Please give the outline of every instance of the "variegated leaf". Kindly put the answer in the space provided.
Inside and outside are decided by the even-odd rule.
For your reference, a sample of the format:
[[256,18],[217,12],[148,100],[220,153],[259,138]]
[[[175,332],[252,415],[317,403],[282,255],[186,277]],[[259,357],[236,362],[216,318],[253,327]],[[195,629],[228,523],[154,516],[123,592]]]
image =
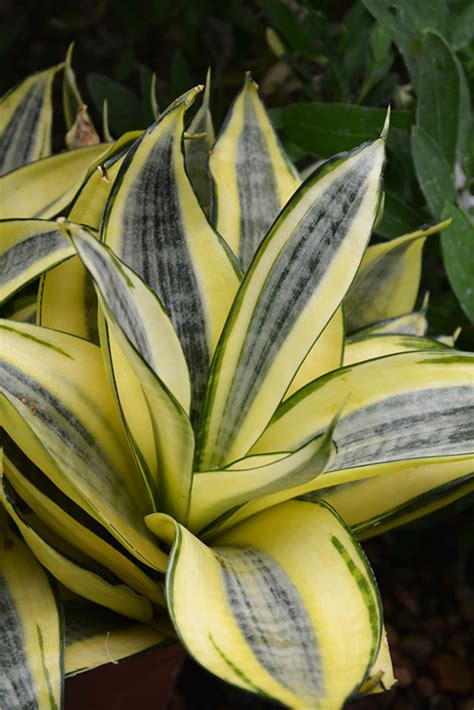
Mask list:
[[409,335],[394,335],[386,334],[358,336],[346,339],[344,353],[344,366],[348,366],[360,362],[398,353],[405,352],[427,350],[449,350],[449,346],[436,339],[432,338]]
[[[192,656],[220,677],[247,690],[269,697],[287,706],[330,710],[341,707],[346,699],[363,680],[377,656],[382,626],[380,606],[374,579],[363,553],[346,527],[329,506],[301,501],[290,501],[254,516],[219,539],[213,548],[208,548],[188,531],[166,516],[155,514],[146,519],[160,539],[172,544],[167,580],[167,598],[170,615],[183,643]],[[199,625],[196,622],[196,608],[200,609]]]
[[85,340],[44,328],[1,320],[0,329],[3,347],[1,367],[1,383],[4,396],[0,403],[4,428],[16,444],[53,482],[58,488],[103,525],[131,554],[152,567],[162,570],[166,567],[166,557],[152,541],[143,523],[143,515],[153,508],[128,447],[114,403],[107,384],[100,349]]
[[88,168],[104,153],[106,146],[101,144],[57,154],[31,163],[0,177],[0,219],[27,218],[48,218],[59,214],[71,201],[85,179]]
[[20,289],[36,278],[45,271],[69,258],[74,254],[74,250],[60,231],[56,223],[39,220],[9,220],[0,222],[0,304],[10,298]]
[[7,710],[21,710],[25,708],[38,708],[42,710],[57,710],[61,707],[63,691],[62,680],[64,639],[60,613],[57,605],[56,592],[42,567],[31,553],[25,543],[3,525],[4,511],[0,507],[0,603],[2,622],[0,626],[0,705]]
[[[380,191],[380,179],[384,156],[384,142],[382,138],[327,162],[311,176],[294,195],[271,228],[245,277],[226,325],[213,363],[203,417],[198,464],[201,469],[218,467],[245,455],[267,424],[305,357],[339,305],[343,294],[353,278],[362,258],[376,214]],[[272,451],[283,449],[279,444]]]
[[218,231],[226,240],[243,265],[244,269],[248,267],[258,246],[281,209],[299,186],[300,179],[283,150],[259,96],[257,86],[248,73],[243,88],[230,110],[210,157],[209,166],[213,183],[212,206],[212,217]]
[[159,297],[169,315],[181,342],[191,375],[192,389],[191,416],[193,423],[197,423],[209,370],[210,360],[239,283],[239,277],[235,263],[218,236],[209,225],[186,174],[182,149],[183,121],[185,111],[201,86],[176,101],[135,143],[127,155],[119,172],[108,202],[102,229],[104,240],[125,263],[136,272]]
[[[337,452],[334,462],[320,480],[322,484],[333,485],[342,481],[337,478],[341,472],[347,481],[382,474],[398,462],[397,469],[413,460],[474,454],[474,355],[450,350],[403,353],[361,363],[329,374],[312,383],[281,405],[269,426],[253,449],[253,454],[275,451],[275,446],[291,450],[299,447],[315,435],[324,431],[342,399],[349,397],[334,435]],[[433,437],[433,426],[437,433]]]
[[191,501],[190,517],[188,526],[191,531],[199,531],[215,519],[225,515],[229,511],[233,511],[249,501],[264,499],[279,502],[292,498],[294,490],[315,479],[321,474],[334,458],[335,449],[332,443],[332,436],[337,420],[337,416],[324,435],[312,440],[295,452],[252,456],[242,459],[219,471],[200,472],[194,476]]
[[[170,321],[157,297],[133,271],[126,266],[104,245],[100,244],[84,230],[74,225],[67,225],[66,229],[95,283],[103,310],[111,331],[111,343],[105,335],[105,347],[109,349],[113,378],[125,422],[142,468],[147,486],[157,506],[175,516],[181,521],[187,521],[191,484],[194,437],[188,416],[191,394],[189,375],[181,346]],[[137,405],[136,386],[144,394],[148,407],[144,414],[151,417],[151,439],[140,448],[140,433],[136,428]],[[136,376],[135,386],[131,391],[130,368]]]
[[38,561],[57,579],[68,588],[86,598],[113,610],[122,615],[143,622],[150,623],[153,617],[152,606],[148,599],[134,592],[125,585],[110,583],[97,574],[80,565],[57,550],[38,534],[19,511],[9,495],[4,482],[0,486],[0,499],[20,531],[25,541]]
[[63,603],[65,622],[65,676],[72,676],[111,662],[116,663],[122,659],[148,651],[156,647],[169,645],[172,641],[171,637],[147,624],[139,624],[85,600],[67,599]]
[[45,477],[8,439],[5,445],[4,473],[11,486],[32,511],[55,533],[67,542],[109,570],[131,588],[158,604],[163,605],[164,599],[161,587],[147,576],[139,566],[114,544],[114,540],[105,528],[99,528],[96,521],[79,508]]
[[421,461],[400,472],[389,473],[379,477],[335,487],[320,495],[337,510],[358,537],[363,539],[374,536],[436,510],[448,504],[474,490],[474,455],[430,464]]
[[56,66],[28,77],[2,97],[0,101],[0,175],[4,174],[31,162],[47,156],[51,153],[52,99],[52,85],[55,74],[62,66]]
[[356,277],[344,299],[344,310],[348,332],[355,331],[377,322],[397,317],[412,311],[415,305],[420,283],[423,245],[427,237],[439,231],[448,225],[450,221],[445,221],[426,229],[422,229],[387,242],[371,246],[367,249]]

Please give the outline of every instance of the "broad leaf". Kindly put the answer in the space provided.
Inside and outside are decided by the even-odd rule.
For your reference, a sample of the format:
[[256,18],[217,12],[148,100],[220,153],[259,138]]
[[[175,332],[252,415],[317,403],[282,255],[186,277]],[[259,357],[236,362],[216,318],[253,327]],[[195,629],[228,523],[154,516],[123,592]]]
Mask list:
[[[474,355],[454,351],[430,352],[422,351],[395,355],[366,362],[331,373],[310,384],[281,405],[271,423],[253,449],[253,453],[267,453],[278,449],[294,450],[318,433],[323,433],[344,397],[349,397],[334,434],[337,452],[334,462],[320,479],[323,484],[330,479],[337,483],[337,471],[353,471],[354,479],[383,473],[394,463],[419,459],[470,454],[474,451],[474,382],[473,375]],[[436,421],[437,436],[433,440],[432,429]]]
[[[214,468],[244,456],[265,427],[303,360],[339,305],[341,298],[354,276],[364,252],[377,211],[385,142],[381,139],[347,154],[343,154],[326,163],[304,182],[274,223],[246,274],[227,323],[213,363],[201,431],[199,468]],[[278,444],[273,450],[283,450]]]
[[474,462],[472,456],[427,465],[422,460],[405,471],[391,473],[378,477],[332,488],[320,495],[336,509],[359,538],[371,537],[438,509],[474,489]]
[[[167,598],[170,615],[182,641],[191,655],[207,668],[229,682],[292,707],[309,707],[327,710],[342,706],[345,700],[364,679],[378,652],[382,625],[378,595],[372,573],[362,552],[342,522],[327,505],[298,501],[291,501],[266,511],[238,526],[219,539],[213,548],[208,548],[190,533],[166,516],[155,514],[147,519],[148,524],[161,539],[173,544],[167,576]],[[195,610],[200,607],[200,621],[196,625]]]

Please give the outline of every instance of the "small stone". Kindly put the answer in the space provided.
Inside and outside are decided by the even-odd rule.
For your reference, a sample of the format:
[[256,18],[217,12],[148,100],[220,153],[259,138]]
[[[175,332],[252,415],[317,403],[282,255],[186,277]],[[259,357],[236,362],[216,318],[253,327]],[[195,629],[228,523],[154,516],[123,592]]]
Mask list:
[[471,690],[473,678],[469,669],[461,660],[452,656],[445,654],[440,654],[430,661],[429,666],[432,674],[440,690],[462,695],[467,693]]
[[398,681],[401,688],[405,688],[410,686],[413,682],[414,678],[412,673],[408,667],[404,666],[398,666],[400,667],[394,666],[394,673],[395,677]]

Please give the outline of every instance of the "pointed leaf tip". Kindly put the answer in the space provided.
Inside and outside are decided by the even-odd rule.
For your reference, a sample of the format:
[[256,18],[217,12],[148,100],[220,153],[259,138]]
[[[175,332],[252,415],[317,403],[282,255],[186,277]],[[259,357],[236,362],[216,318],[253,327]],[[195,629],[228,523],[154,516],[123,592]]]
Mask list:
[[380,137],[381,139],[385,141],[387,137],[390,125],[391,106],[389,105],[387,109],[387,111],[384,123]]

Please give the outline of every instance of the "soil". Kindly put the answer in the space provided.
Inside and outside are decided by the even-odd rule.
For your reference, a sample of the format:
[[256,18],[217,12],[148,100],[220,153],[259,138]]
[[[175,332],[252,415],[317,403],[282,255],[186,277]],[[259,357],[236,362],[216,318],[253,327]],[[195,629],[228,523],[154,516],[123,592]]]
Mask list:
[[[343,710],[474,710],[474,558],[472,554],[474,531],[474,509],[473,505],[463,510],[440,514],[427,522],[416,523],[363,544],[380,586],[393,663],[398,684],[389,692],[348,701]],[[279,706],[225,684],[188,659],[185,664],[169,710],[229,710],[233,708],[251,708],[255,710],[268,710]]]

